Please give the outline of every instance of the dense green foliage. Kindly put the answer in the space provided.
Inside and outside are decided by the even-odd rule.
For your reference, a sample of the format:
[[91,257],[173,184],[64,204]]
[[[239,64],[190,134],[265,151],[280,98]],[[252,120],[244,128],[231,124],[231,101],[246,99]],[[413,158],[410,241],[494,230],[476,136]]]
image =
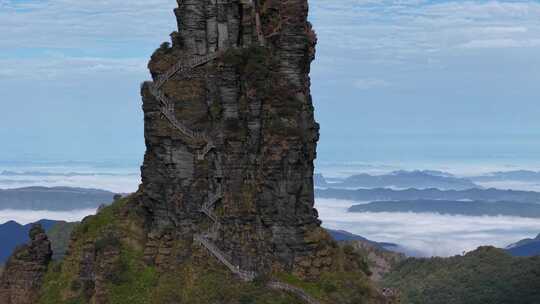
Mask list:
[[289,284],[299,287],[315,298],[322,300],[326,303],[355,304],[370,303],[376,296],[372,287],[369,283],[366,276],[359,272],[333,272],[322,274],[320,280],[313,282],[302,281],[296,277],[289,274],[284,274],[278,277],[280,280]]
[[510,256],[502,250],[490,247],[482,247],[464,256],[458,256],[449,258],[409,259],[405,261],[386,277],[384,282],[385,286],[399,289],[402,294],[403,303],[455,304],[525,304],[540,303],[540,257],[528,258],[519,258]]

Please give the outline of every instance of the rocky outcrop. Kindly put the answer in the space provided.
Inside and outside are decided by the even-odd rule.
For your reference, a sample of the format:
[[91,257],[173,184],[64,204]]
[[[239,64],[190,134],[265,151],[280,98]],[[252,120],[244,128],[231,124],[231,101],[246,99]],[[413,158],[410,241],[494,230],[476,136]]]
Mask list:
[[380,247],[369,241],[357,240],[352,240],[348,241],[344,241],[339,243],[346,248],[349,248],[360,254],[364,258],[368,265],[371,279],[377,282],[381,281],[384,275],[392,271],[394,267],[406,258],[405,254],[388,251]]
[[3,272],[0,278],[0,301],[5,304],[33,304],[37,302],[38,297],[38,293],[48,266],[52,258],[52,254],[51,245],[44,231],[40,225],[34,225],[30,231],[30,243],[17,248],[6,264]]
[[157,260],[156,243],[162,231],[174,226],[175,238],[185,239],[206,232],[213,221],[200,210],[213,197],[219,196],[213,207],[220,224],[211,237],[212,241],[242,269],[261,272],[276,270],[294,272],[302,276],[314,276],[331,266],[330,251],[313,238],[321,237],[316,211],[313,207],[313,166],[319,127],[315,121],[310,93],[309,69],[314,56],[315,36],[307,19],[307,0],[267,1],[215,1],[183,0],[175,11],[180,29],[171,35],[173,45],[165,44],[152,55],[149,67],[155,82],[147,82],[142,87],[147,152],[142,170],[144,203],[152,215],[151,242],[147,251],[148,260]]

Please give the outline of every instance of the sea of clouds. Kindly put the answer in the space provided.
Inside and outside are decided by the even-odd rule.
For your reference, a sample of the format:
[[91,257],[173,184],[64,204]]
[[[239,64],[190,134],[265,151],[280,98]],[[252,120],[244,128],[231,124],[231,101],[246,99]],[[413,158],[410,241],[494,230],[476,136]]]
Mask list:
[[9,221],[14,221],[18,223],[23,225],[35,222],[43,219],[63,221],[73,222],[80,221],[85,217],[96,213],[96,209],[89,209],[66,211],[58,211],[38,210],[34,211],[26,210],[12,210],[9,209],[5,210],[0,210],[0,225]]
[[131,193],[137,190],[141,180],[138,166],[119,167],[111,166],[103,166],[98,164],[76,165],[67,165],[63,164],[55,165],[50,164],[38,165],[32,164],[27,166],[15,165],[0,165],[0,189],[9,189],[34,186],[54,187],[61,186],[102,189],[118,193]]
[[462,216],[444,215],[429,213],[394,213],[390,212],[374,213],[350,213],[346,210],[356,202],[341,200],[316,198],[316,207],[325,228],[345,230],[362,236],[374,241],[395,243],[404,247],[410,252],[423,256],[450,256],[473,250],[480,246],[487,245],[503,247],[525,238],[534,237],[540,232],[540,220],[505,216]]
[[[540,220],[503,216],[494,217],[456,216],[435,214],[393,213],[348,213],[347,208],[360,202],[316,198],[316,205],[325,228],[341,229],[381,242],[391,242],[406,247],[407,251],[426,256],[450,256],[472,250],[483,245],[493,245],[499,247],[504,247],[524,238],[536,236],[540,231]],[[117,192],[126,193],[135,192],[140,182],[139,170],[136,166],[120,168],[97,166],[33,166],[23,167],[19,166],[0,166],[0,172],[17,172],[21,174],[0,174],[0,189],[33,186],[65,186],[102,189]],[[411,165],[363,164],[364,163],[330,164],[317,165],[318,171],[330,177],[345,177],[349,175],[365,172],[373,174],[381,174],[402,169],[436,169],[464,176],[501,170],[515,170],[519,167],[501,165],[484,167],[450,166],[438,165],[440,167]],[[12,220],[24,224],[42,219],[78,221],[88,215],[95,214],[94,209],[65,212],[38,211],[0,210],[0,224]],[[540,185],[518,184],[511,181],[505,181],[484,185],[517,189],[540,190]]]

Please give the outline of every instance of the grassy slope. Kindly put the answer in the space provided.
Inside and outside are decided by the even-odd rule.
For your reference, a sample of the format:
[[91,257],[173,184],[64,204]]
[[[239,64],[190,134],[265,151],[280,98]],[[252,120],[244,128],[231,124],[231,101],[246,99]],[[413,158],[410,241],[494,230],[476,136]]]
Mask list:
[[540,257],[528,258],[514,258],[501,250],[490,247],[483,247],[464,256],[458,256],[449,258],[409,259],[404,262],[385,278],[385,286],[401,289],[403,303],[458,304],[513,304],[540,303]]
[[[115,304],[179,303],[202,304],[216,303],[239,304],[301,304],[300,300],[289,294],[269,290],[264,287],[265,279],[261,278],[252,283],[243,283],[232,276],[228,270],[211,258],[201,249],[181,264],[172,266],[169,270],[160,273],[154,268],[143,263],[144,223],[141,216],[137,216],[136,200],[125,198],[104,209],[96,216],[88,218],[75,228],[73,233],[75,241],[71,243],[69,253],[62,262],[55,262],[50,266],[42,289],[41,304],[65,304],[88,303],[89,299],[88,295],[94,286],[79,278],[81,271],[81,258],[84,247],[91,243],[96,247],[95,251],[116,249],[119,254],[119,259],[114,265],[113,276],[107,277],[105,290],[108,303]],[[305,282],[289,274],[276,274],[281,280],[303,288],[310,294],[325,303],[379,303],[378,296],[365,274],[359,271],[353,272],[335,271],[337,272],[324,274],[318,282]],[[342,265],[348,261],[344,256],[339,256]]]

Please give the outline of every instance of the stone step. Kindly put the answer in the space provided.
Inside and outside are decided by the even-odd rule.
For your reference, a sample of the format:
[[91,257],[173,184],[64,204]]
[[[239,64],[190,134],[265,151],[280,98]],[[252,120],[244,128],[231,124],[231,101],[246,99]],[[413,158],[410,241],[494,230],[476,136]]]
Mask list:
[[234,265],[226,255],[225,253],[224,253],[208,239],[202,235],[194,235],[194,239],[202,245],[223,264],[232,272],[240,277],[243,281],[253,281],[256,276],[256,272],[242,271],[238,265]]
[[206,215],[215,222],[219,222],[218,221],[217,217],[213,214],[211,210],[207,208],[206,209],[204,205],[200,210],[200,211]]
[[193,131],[186,126],[177,119],[175,115],[174,102],[170,100],[157,88],[155,84],[150,84],[150,90],[151,94],[161,103],[160,110],[163,117],[167,119],[176,129],[191,139],[199,141],[205,142],[213,147],[209,138],[207,135],[201,132],[197,132]]
[[219,57],[221,53],[219,52],[215,52],[202,56],[193,58],[188,60],[189,61],[180,60],[165,72],[161,75],[158,78],[155,82],[155,86],[159,89],[172,77],[179,72],[189,72],[194,68],[204,64],[215,59]]

